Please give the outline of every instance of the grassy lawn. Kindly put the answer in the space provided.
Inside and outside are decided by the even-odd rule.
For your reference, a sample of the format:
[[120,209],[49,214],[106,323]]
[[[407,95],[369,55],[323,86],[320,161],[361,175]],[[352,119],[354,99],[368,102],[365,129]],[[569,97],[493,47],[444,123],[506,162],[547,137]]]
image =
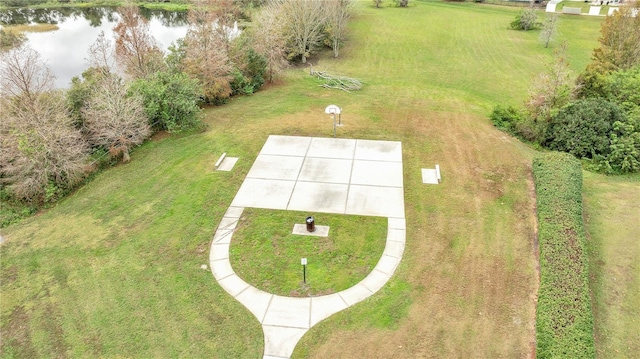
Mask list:
[[[534,200],[530,175],[533,150],[492,127],[486,116],[496,104],[516,104],[524,99],[530,82],[552,57],[552,49],[542,48],[536,32],[523,33],[507,29],[519,9],[485,5],[413,1],[408,9],[389,7],[375,9],[371,1],[360,1],[350,28],[350,36],[337,60],[326,53],[314,59],[314,69],[361,79],[366,84],[363,90],[353,94],[320,88],[304,67],[291,69],[276,83],[251,96],[234,99],[227,105],[206,110],[209,129],[204,133],[165,138],[149,142],[133,153],[132,162],[105,172],[53,208],[1,231],[8,242],[2,245],[0,331],[3,357],[177,357],[260,358],[264,341],[258,321],[218,286],[210,272],[199,267],[207,263],[211,236],[269,134],[332,137],[332,120],[322,111],[331,102],[344,108],[338,137],[402,141],[407,232],[406,254],[395,276],[379,293],[315,326],[300,342],[294,357],[353,357],[376,358],[401,357],[529,357],[535,345],[535,306],[537,285]],[[597,43],[599,20],[587,17],[561,18],[558,41],[568,38],[571,67],[577,72],[583,69]],[[440,164],[443,180],[439,186],[422,185],[420,169]],[[240,159],[233,172],[226,173],[211,171],[222,151]]]
[[[307,213],[291,211],[278,211],[250,208],[245,210],[231,241],[230,254],[231,264],[238,275],[249,283],[268,292],[288,296],[303,296],[329,294],[349,288],[363,279],[373,270],[384,249],[387,232],[387,218],[321,214],[313,215],[317,226],[329,226],[329,237],[321,237],[290,234],[295,223],[304,224]],[[306,285],[303,281],[301,258],[308,258]]]
[[636,356],[640,349],[640,272],[639,268],[640,258],[640,227],[638,223],[640,216],[640,177],[622,178],[613,179],[585,172],[583,193],[589,241],[591,284],[595,322],[596,349],[598,358],[630,358]]

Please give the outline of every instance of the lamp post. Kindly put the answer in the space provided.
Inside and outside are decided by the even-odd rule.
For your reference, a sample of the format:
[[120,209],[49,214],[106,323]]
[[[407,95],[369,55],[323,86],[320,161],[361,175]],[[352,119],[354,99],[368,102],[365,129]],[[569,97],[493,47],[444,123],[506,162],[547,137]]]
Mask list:
[[306,272],[307,258],[301,258],[301,263],[303,267],[303,283],[306,284]]

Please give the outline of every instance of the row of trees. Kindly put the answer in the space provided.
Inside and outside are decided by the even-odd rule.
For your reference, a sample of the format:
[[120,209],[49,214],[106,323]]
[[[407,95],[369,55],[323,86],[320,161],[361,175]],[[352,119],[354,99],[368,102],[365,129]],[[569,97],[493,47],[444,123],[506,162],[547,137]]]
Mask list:
[[575,81],[572,76],[566,60],[566,45],[561,46],[555,53],[554,60],[545,72],[537,78],[523,107],[496,107],[491,116],[495,125],[524,139],[549,149],[567,152],[587,161],[592,168],[607,173],[640,172],[640,17],[633,17],[634,11],[640,4],[620,6],[618,11],[606,18],[601,27],[600,47],[594,50],[592,61]]
[[232,95],[253,93],[263,85],[266,76],[270,81],[291,61],[305,61],[311,54],[322,46],[331,46],[336,57],[345,35],[346,24],[351,12],[351,0],[272,1],[257,11],[251,28],[240,35],[235,24],[242,12],[236,1],[220,0],[194,5],[188,16],[189,28],[185,38],[173,45],[166,57],[150,32],[148,22],[134,5],[119,9],[120,20],[114,29],[114,41],[101,34],[90,49],[88,56],[89,68],[73,81],[67,91],[53,89],[53,76],[38,54],[23,42],[24,38],[4,36],[0,78],[2,85],[0,124],[0,196],[37,206],[55,200],[69,191],[103,163],[128,162],[130,150],[158,131],[174,132],[200,127],[201,103],[222,104]]

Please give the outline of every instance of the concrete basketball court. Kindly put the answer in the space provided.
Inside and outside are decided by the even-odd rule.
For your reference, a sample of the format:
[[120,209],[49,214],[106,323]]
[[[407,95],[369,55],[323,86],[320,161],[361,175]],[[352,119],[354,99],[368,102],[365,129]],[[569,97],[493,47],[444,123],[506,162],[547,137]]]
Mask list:
[[[210,257],[211,270],[218,283],[232,296],[250,310],[263,326],[265,346],[264,359],[290,357],[299,339],[315,324],[337,312],[368,298],[383,287],[393,274],[400,262],[405,247],[406,227],[403,192],[402,146],[400,142],[287,136],[269,136],[217,229],[211,246]],[[265,292],[252,286],[236,275],[229,260],[229,249],[233,233],[245,207],[285,210],[305,211],[312,215],[317,212],[388,217],[388,228],[385,249],[375,268],[365,279],[348,289],[328,295],[313,297],[284,297]]]
[[318,212],[404,218],[402,151],[401,142],[280,136],[270,136],[256,159],[245,180],[232,203],[233,207],[247,207]]

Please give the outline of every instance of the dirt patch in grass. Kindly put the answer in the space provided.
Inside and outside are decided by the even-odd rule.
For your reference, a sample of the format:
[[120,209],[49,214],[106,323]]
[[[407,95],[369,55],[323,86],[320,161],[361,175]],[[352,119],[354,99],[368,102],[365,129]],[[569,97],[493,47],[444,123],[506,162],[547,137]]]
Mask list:
[[2,339],[1,349],[2,357],[31,358],[37,358],[38,354],[31,341],[29,327],[30,321],[30,317],[22,306],[20,306],[15,308],[8,317],[3,319],[7,324],[0,327],[0,336]]

